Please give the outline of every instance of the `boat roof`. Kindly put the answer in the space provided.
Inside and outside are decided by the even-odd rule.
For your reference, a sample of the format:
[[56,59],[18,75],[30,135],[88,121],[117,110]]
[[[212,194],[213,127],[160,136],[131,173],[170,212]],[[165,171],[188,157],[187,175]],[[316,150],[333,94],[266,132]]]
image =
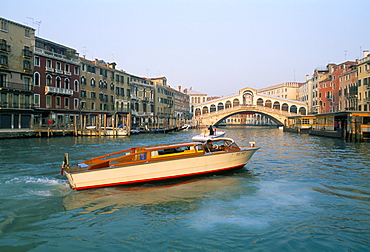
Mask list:
[[[173,148],[186,146],[204,144],[204,142],[200,141],[191,141],[189,142],[170,143],[166,143],[157,145],[148,146],[140,147],[137,148],[142,148],[146,150],[153,150],[167,148]],[[221,137],[219,138],[209,139],[213,141],[226,140],[234,142],[234,140],[230,138]]]

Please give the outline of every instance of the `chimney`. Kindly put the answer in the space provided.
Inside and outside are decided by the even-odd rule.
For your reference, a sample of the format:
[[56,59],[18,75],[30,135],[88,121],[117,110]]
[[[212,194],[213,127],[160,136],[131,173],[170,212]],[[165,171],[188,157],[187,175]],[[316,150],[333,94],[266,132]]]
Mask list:
[[369,51],[368,50],[364,50],[366,51],[363,51],[363,57],[365,58],[369,55]]
[[181,92],[181,86],[178,86],[178,91]]

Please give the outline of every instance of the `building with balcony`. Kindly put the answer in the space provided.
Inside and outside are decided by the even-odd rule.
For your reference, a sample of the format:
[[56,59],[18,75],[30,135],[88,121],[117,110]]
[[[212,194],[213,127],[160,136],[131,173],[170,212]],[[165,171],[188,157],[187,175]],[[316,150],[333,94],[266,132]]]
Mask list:
[[352,65],[347,67],[346,67],[341,75],[339,75],[339,111],[356,111],[358,107],[358,103],[357,99],[358,93],[358,88],[357,69],[356,65]]
[[108,63],[103,60],[96,59],[93,61],[80,57],[81,65],[81,77],[80,75],[81,85],[80,99],[81,105],[81,113],[86,116],[84,120],[86,125],[99,125],[114,126],[115,110],[116,112],[115,103],[115,94],[117,85],[116,82],[116,74],[115,63]]
[[0,17],[0,128],[15,129],[31,127],[33,114],[32,115],[34,101],[33,98],[33,84],[32,80],[33,74],[33,58],[35,39],[35,29]]
[[155,117],[155,90],[153,84],[150,79],[133,75],[130,75],[129,79],[130,93],[130,99],[131,97],[130,106],[130,110],[132,119],[131,122],[132,128],[137,129],[142,129],[147,130],[150,128],[158,128],[158,123]]
[[358,102],[358,111],[370,111],[370,56],[369,51],[364,51],[364,54],[362,59],[358,60],[357,72],[358,80],[358,98],[357,96]]
[[80,106],[79,98],[80,94],[80,85],[79,81],[80,69],[80,64],[77,51],[74,49],[36,36],[35,43],[34,68],[34,90],[35,112],[35,125],[43,125],[51,122],[55,125],[65,125],[72,124],[75,119],[79,116]]
[[186,90],[181,91],[181,86],[178,86],[178,89],[172,89],[174,94],[174,114],[176,122],[176,127],[180,127],[184,125],[189,124],[192,117],[192,115],[190,111],[190,98],[188,94],[187,95]]
[[159,77],[157,78],[150,78],[151,81],[155,88],[155,100],[154,104],[156,111],[155,110],[156,123],[159,128],[168,129],[176,127],[175,104],[175,100],[174,91],[167,83],[167,77]]

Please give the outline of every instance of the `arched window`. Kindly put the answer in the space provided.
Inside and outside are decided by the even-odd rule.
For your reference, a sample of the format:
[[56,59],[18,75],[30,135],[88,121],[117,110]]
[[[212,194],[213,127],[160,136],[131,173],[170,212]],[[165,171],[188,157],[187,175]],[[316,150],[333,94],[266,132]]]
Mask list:
[[212,104],[210,107],[210,112],[215,112],[216,110],[216,105]]
[[70,87],[70,80],[69,79],[65,79],[64,84],[64,88],[68,89],[72,89]]
[[204,106],[202,110],[202,114],[206,114],[209,113],[208,107],[206,106]]
[[258,98],[257,101],[257,106],[263,106],[263,99],[262,98]]
[[51,86],[52,84],[52,78],[49,74],[46,78],[46,84],[47,86]]
[[228,101],[230,100],[226,101],[225,108],[228,109],[226,108],[231,108],[232,106],[230,101]]
[[274,109],[280,110],[280,103],[277,101],[275,101],[273,106],[273,110]]
[[196,108],[195,112],[195,116],[197,116],[201,115],[201,111],[200,108]]
[[36,72],[34,75],[34,85],[36,86],[40,86],[40,74]]
[[239,106],[240,102],[239,103],[239,99],[235,98],[233,101],[233,107],[235,107]]
[[272,107],[272,103],[271,100],[266,100],[265,103],[265,107],[267,107],[271,108]]
[[297,114],[295,113],[297,113],[297,109],[296,105],[292,105],[290,108],[290,112],[293,113]]
[[95,80],[93,77],[90,81],[90,85],[93,87],[95,87],[96,86],[95,81]]
[[220,111],[218,110],[223,110],[224,108],[223,102],[222,104],[221,102],[219,103],[218,104],[217,110]]
[[78,80],[74,80],[74,91],[77,92],[79,91],[79,85]]
[[86,85],[86,80],[85,76],[82,76],[81,79],[81,83],[82,85]]
[[61,79],[58,75],[58,77],[56,77],[56,86],[57,88],[61,88]]
[[306,109],[303,107],[302,106],[299,110],[299,114],[302,115],[306,115]]
[[283,111],[288,111],[289,107],[287,103],[283,103],[281,109]]

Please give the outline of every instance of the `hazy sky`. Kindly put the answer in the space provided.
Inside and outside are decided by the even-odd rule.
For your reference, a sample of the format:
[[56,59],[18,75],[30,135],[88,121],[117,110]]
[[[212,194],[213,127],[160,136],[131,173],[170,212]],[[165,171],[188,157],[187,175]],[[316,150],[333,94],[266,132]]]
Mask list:
[[13,0],[1,2],[0,16],[36,28],[36,35],[73,48],[90,60],[97,58],[118,64],[117,68],[139,76],[150,77],[166,76],[171,87],[181,86],[201,91],[210,95],[227,96],[245,87],[260,88],[290,81],[304,82],[306,74],[311,75],[316,67],[325,66],[329,63],[341,63],[347,60],[355,60],[362,57],[362,50],[370,50],[370,0],[170,0],[66,0],[62,1],[44,0]]

